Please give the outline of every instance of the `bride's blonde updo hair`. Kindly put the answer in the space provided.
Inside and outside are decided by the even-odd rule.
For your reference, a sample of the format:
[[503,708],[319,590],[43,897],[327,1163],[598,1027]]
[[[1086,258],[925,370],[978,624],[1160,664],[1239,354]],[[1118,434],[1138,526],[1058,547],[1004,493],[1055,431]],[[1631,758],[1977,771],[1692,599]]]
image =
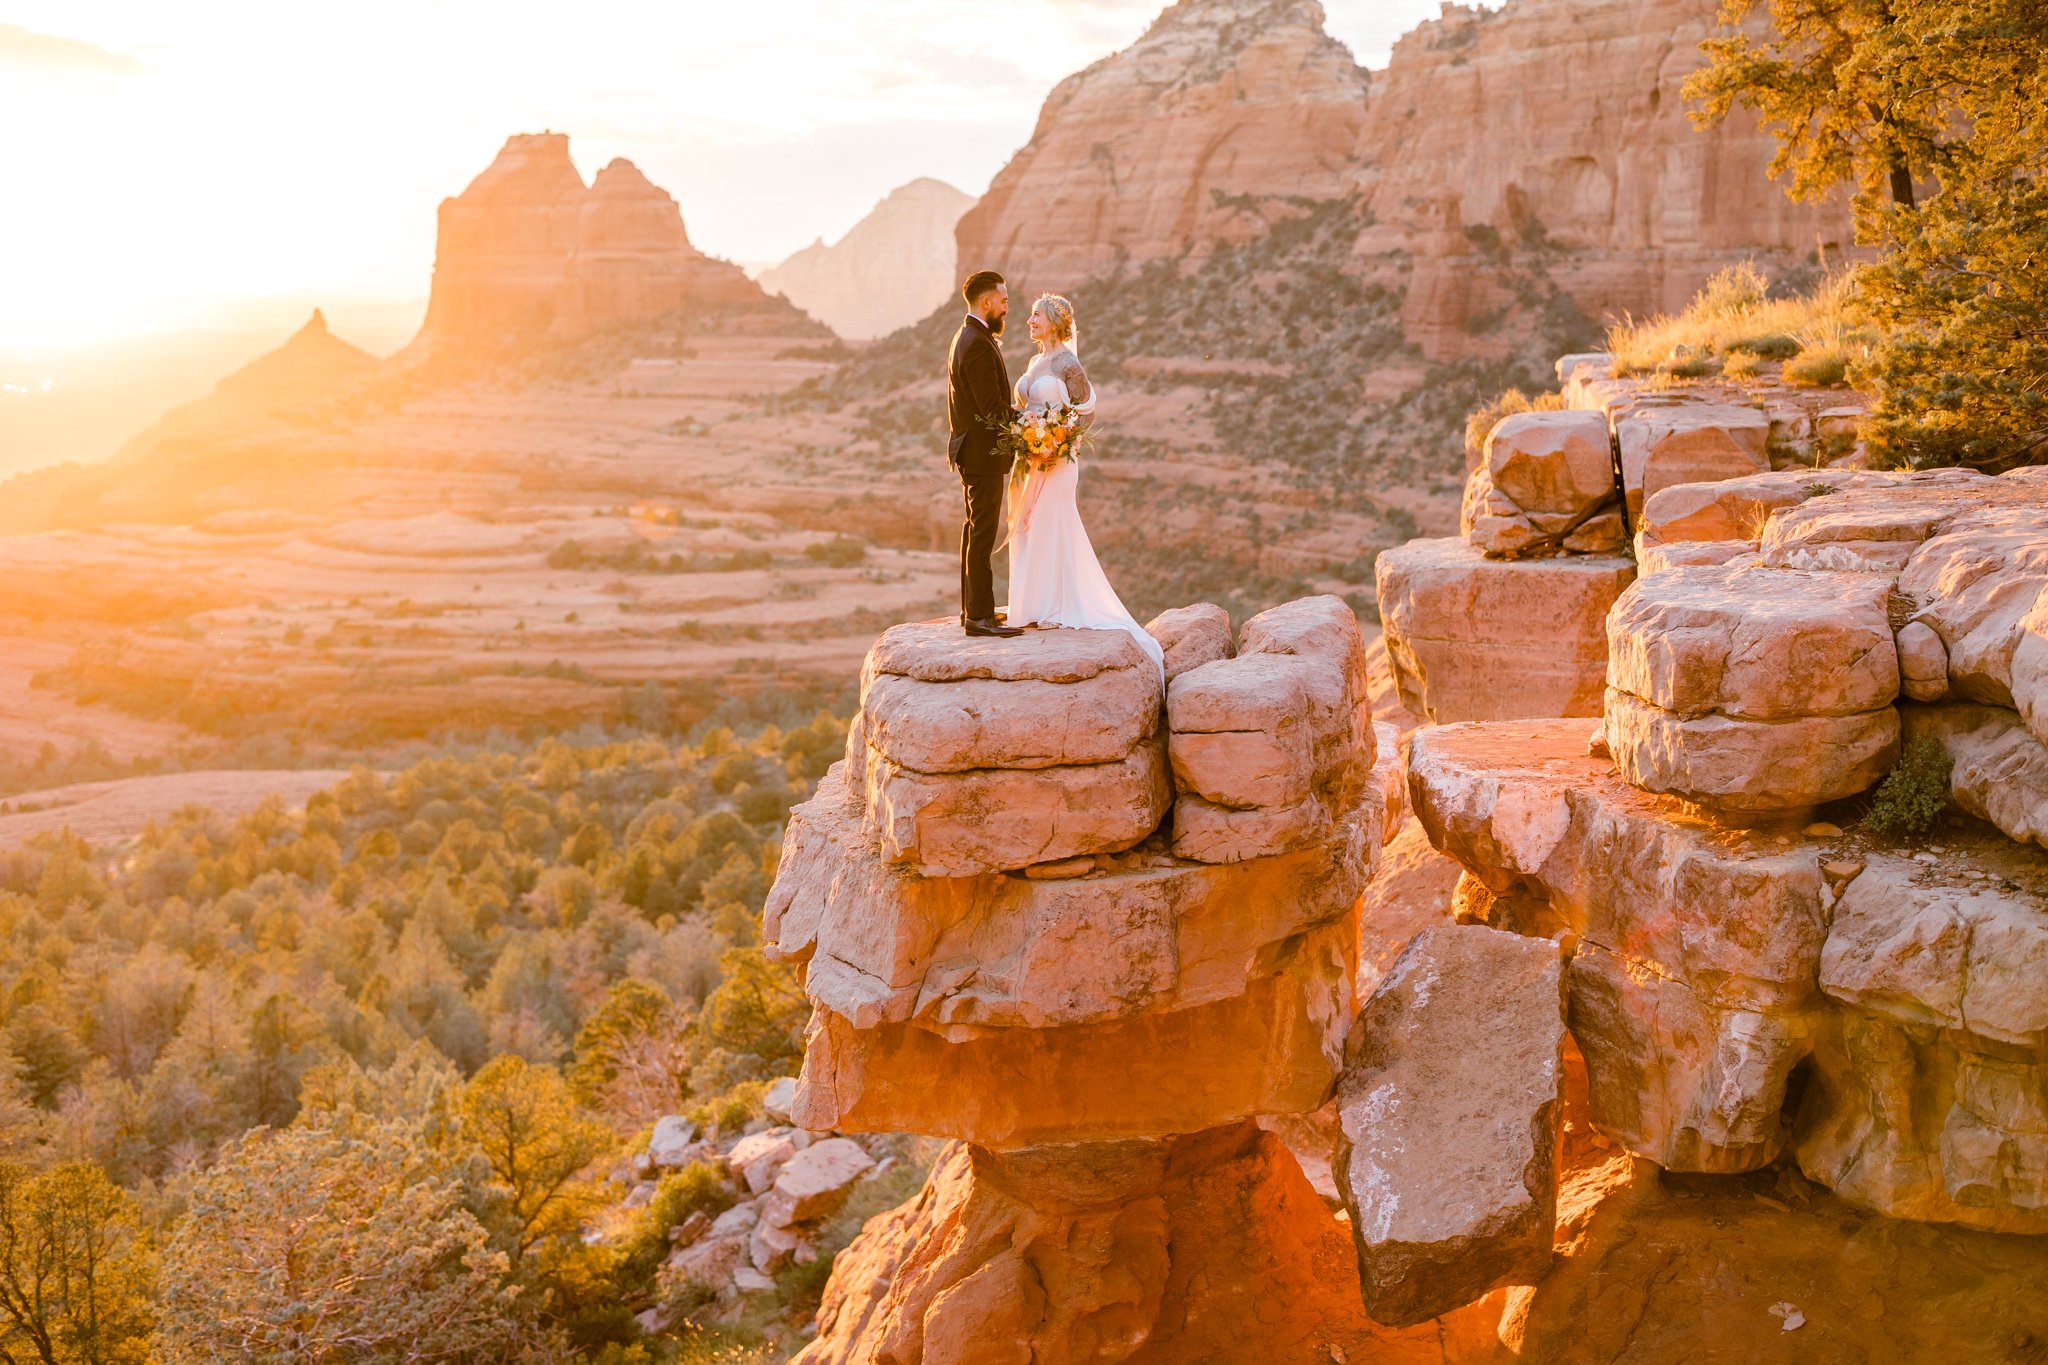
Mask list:
[[1065,297],[1050,293],[1039,295],[1033,307],[1041,311],[1052,326],[1054,341],[1073,346],[1076,341],[1077,329],[1073,305]]

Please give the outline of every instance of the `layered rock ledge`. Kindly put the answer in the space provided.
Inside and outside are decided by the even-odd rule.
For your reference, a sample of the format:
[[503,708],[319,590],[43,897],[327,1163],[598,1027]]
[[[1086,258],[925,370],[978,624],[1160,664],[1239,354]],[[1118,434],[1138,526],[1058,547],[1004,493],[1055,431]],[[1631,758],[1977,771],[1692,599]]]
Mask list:
[[[2048,992],[2039,988],[2048,940],[2048,857],[1990,834],[1926,860],[1856,851],[1835,834],[1729,827],[1679,800],[1641,791],[1587,752],[1591,723],[1558,720],[1446,726],[1421,732],[1412,740],[1409,793],[1430,840],[1468,869],[1477,914],[1500,927],[1554,936],[1570,946],[1568,1025],[1587,1064],[1592,1122],[1623,1146],[1672,1170],[1731,1172],[1763,1166],[1790,1146],[1808,1177],[1884,1214],[2015,1232],[2048,1232]],[[1793,1109],[1787,1085],[1797,1068],[1811,1077]]]

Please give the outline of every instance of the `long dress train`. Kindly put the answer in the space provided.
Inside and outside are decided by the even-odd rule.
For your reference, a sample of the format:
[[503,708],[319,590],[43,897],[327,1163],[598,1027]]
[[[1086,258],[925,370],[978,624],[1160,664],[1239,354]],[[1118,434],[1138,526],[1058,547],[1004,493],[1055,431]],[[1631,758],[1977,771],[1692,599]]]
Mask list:
[[[1045,472],[1032,471],[1012,493],[1023,501],[1014,511],[1009,547],[1009,624],[1126,630],[1163,671],[1163,652],[1157,641],[1128,612],[1101,567],[1077,507],[1079,461],[1066,461]],[[1096,397],[1092,391],[1085,403],[1071,405],[1063,380],[1050,372],[1050,354],[1036,357],[1016,386],[1019,406],[1036,409],[1069,404],[1085,414],[1092,413]]]

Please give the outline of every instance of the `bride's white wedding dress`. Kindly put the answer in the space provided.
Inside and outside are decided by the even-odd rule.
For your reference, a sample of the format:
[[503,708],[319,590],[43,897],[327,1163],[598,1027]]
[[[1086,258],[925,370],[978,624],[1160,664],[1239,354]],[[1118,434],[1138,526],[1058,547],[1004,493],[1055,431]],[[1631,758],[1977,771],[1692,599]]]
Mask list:
[[[1126,630],[1163,671],[1163,649],[1127,611],[1099,564],[1077,507],[1079,461],[1070,459],[1045,472],[1029,472],[1021,488],[1012,484],[1012,497],[1021,496],[1021,507],[1012,508],[1013,527],[1009,543],[1009,601],[1006,611],[1008,624]],[[1063,346],[1035,357],[1016,387],[1016,402],[1021,408],[1042,410],[1064,404],[1087,416],[1094,414],[1096,399],[1092,383],[1085,402],[1072,403],[1064,381],[1052,371],[1052,360],[1066,350]]]

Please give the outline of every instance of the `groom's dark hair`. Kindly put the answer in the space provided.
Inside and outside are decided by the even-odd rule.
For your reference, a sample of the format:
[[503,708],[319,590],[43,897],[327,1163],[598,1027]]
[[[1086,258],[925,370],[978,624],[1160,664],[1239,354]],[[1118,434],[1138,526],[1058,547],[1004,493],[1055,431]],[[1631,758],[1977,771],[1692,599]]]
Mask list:
[[1006,283],[1002,275],[992,270],[981,270],[970,275],[964,283],[962,291],[964,299],[971,309],[978,299],[998,287]]

